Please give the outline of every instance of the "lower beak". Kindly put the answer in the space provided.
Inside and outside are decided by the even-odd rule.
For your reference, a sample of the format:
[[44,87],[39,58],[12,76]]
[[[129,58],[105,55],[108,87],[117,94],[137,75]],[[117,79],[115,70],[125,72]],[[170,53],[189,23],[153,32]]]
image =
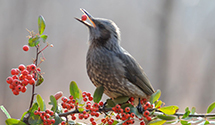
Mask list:
[[89,27],[94,27],[95,29],[96,26],[93,20],[93,18],[86,10],[81,8],[80,10],[86,15],[92,24],[92,25],[89,23],[78,18],[74,18],[77,20]]

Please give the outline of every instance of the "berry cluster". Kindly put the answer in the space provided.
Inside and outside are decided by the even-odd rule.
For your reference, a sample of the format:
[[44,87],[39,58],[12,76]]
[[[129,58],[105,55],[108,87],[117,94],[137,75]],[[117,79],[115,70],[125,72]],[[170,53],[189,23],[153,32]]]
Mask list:
[[9,87],[12,91],[14,95],[18,95],[20,91],[21,92],[25,93],[24,92],[28,89],[26,87],[28,84],[33,85],[35,84],[35,75],[36,71],[40,71],[40,68],[37,68],[36,70],[36,66],[35,64],[27,65],[27,68],[25,65],[21,64],[17,67],[19,68],[15,68],[11,69],[11,75],[13,76],[9,76],[6,80],[6,81],[9,85]]
[[[120,119],[120,120],[124,121],[123,125],[134,124],[134,120],[135,114],[131,112],[130,113],[130,109],[131,108],[127,107],[123,110],[119,104],[116,105],[116,106],[111,109],[116,113],[117,113],[116,118],[116,119]],[[151,106],[150,102],[145,102],[147,101],[146,99],[142,99],[140,103],[143,105],[144,112],[143,115],[145,118],[146,119],[149,121],[151,121],[150,112],[146,109],[151,108]],[[139,124],[144,125],[145,125],[145,122],[143,120],[144,118],[143,117],[138,119],[142,122]],[[134,99],[135,98],[131,97],[128,102],[128,103],[133,104]],[[103,124],[104,123],[107,121],[103,120]]]
[[[77,116],[75,114],[71,114],[71,118],[72,120],[76,120],[76,117],[78,117],[78,119],[82,120],[83,119],[88,119],[91,115],[90,121],[92,125],[96,125],[96,123],[93,117],[93,116],[95,117],[99,117],[99,112],[98,114],[99,108],[103,106],[103,102],[95,103],[91,103],[92,100],[93,102],[93,96],[92,98],[91,93],[85,92],[82,93],[83,100],[85,103],[85,107],[83,108],[87,109],[82,112],[77,114],[79,115]],[[78,105],[78,104],[74,98],[72,97],[74,96],[69,96],[69,98],[65,97],[63,97],[61,98],[62,102],[61,105],[64,110],[65,108],[64,112],[67,112],[72,109],[77,108],[75,109],[79,108]],[[61,125],[64,125],[65,124],[64,120],[62,123],[61,121]]]
[[[93,100],[93,98],[90,93],[87,92],[83,92],[82,94],[83,100],[85,105],[83,106],[82,104],[79,105],[77,101],[70,95],[69,98],[65,97],[63,97],[61,98],[62,102],[61,105],[64,110],[65,108],[64,112],[67,112],[72,109],[77,109],[83,107],[81,108],[86,109],[82,112],[78,113],[79,114],[73,113],[71,114],[71,118],[72,120],[76,120],[77,118],[81,120],[90,118],[90,121],[92,125],[96,125],[96,121],[98,121],[93,118],[95,117],[99,117],[100,113],[99,112],[102,108],[104,105],[104,103],[102,101],[98,103],[92,102]],[[114,123],[114,119],[121,120],[124,122],[121,124],[125,125],[134,124],[135,121],[134,120],[135,116],[137,119],[137,116],[132,112],[131,111],[130,107],[121,108],[121,106],[122,105],[118,104],[116,106],[112,108],[112,111],[117,114],[116,115],[115,118],[110,115],[108,115],[104,118],[101,119],[101,123],[104,124],[108,124],[110,125]],[[149,103],[151,102],[147,102],[147,99],[143,99],[140,102],[143,106],[144,111],[143,116],[143,117],[138,119],[142,122],[140,122],[140,125],[145,125],[144,119],[145,120],[151,121],[150,112],[146,109],[154,107]],[[127,103],[134,104],[134,99],[132,96],[128,101]],[[61,125],[65,125],[65,121],[63,121],[62,120]],[[81,107],[78,106],[82,105]]]
[[34,111],[34,115],[39,115],[42,121],[43,121],[43,125],[50,125],[55,123],[55,119],[53,119],[54,113],[54,112],[48,109],[44,111],[40,111],[40,109]]

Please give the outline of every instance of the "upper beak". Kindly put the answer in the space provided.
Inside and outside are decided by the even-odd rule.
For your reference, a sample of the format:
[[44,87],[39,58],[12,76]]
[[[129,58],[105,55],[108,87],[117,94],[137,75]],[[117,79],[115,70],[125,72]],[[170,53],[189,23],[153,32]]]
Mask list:
[[[93,17],[86,10],[81,8],[80,9],[87,16],[90,21],[92,23],[92,25],[89,23],[78,18],[74,18],[89,27],[94,27],[95,28],[96,26],[93,20]],[[92,26],[92,25],[94,25]]]

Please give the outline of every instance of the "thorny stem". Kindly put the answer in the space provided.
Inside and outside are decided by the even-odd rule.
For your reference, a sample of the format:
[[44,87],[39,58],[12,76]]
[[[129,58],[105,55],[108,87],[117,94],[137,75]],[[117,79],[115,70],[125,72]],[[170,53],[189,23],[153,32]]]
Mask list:
[[[33,102],[35,94],[35,84],[33,84],[32,88],[32,92],[30,104],[29,109],[32,107]],[[39,54],[41,51],[39,53],[39,48],[40,47],[36,46],[36,55],[35,64],[37,67],[38,58]],[[34,79],[36,79],[36,74],[35,72]]]

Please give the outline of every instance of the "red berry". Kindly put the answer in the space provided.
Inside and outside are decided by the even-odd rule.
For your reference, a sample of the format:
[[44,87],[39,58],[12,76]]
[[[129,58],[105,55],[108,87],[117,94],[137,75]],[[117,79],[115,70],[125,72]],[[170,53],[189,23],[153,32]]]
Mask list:
[[84,115],[83,114],[79,114],[79,119],[83,119],[84,117]]
[[27,76],[29,73],[29,71],[25,69],[26,70],[21,71],[21,74]]
[[86,102],[87,100],[87,98],[83,98],[83,101]]
[[26,68],[25,65],[21,64],[18,66],[18,68],[21,72],[22,71]]
[[55,112],[51,111],[48,113],[52,116],[55,114],[53,113]]
[[34,115],[38,115],[39,113],[38,109],[37,111],[36,109],[34,112]]
[[16,69],[14,68],[12,69],[11,70],[11,75],[15,75],[16,73]]
[[54,124],[55,123],[55,119],[51,119],[51,123]]
[[93,122],[94,120],[94,118],[90,118],[90,121]]
[[9,86],[10,89],[15,89],[15,86],[11,84]]
[[130,97],[129,101],[133,102],[134,101],[134,97]]
[[18,79],[19,78],[15,75],[11,77],[14,79]]
[[101,119],[102,124],[103,123],[106,123],[106,119],[102,118],[104,119]]
[[145,125],[145,122],[143,121],[139,123],[141,124],[139,125]]
[[93,120],[92,125],[96,125],[96,122],[94,121]]
[[99,117],[99,113],[97,111],[95,114],[96,117]]
[[72,104],[70,104],[70,108],[73,109],[75,106]]
[[14,79],[12,83],[15,87],[16,86],[20,83],[18,79]]
[[131,118],[132,118],[136,115],[133,113],[130,114]]
[[22,90],[22,86],[21,85],[17,85],[15,89],[16,89],[16,91],[20,92]]
[[25,77],[29,80],[30,80],[34,77],[33,76],[29,74]]
[[72,116],[72,120],[75,120],[77,118],[74,116]]
[[25,86],[28,85],[29,81],[27,79],[23,79],[21,83],[21,85]]
[[123,113],[123,109],[119,109],[119,113]]
[[26,92],[27,88],[28,87],[23,86],[21,90],[21,92],[24,92],[22,93]]
[[147,110],[146,110],[143,115],[146,117],[151,113]]
[[89,99],[89,101],[92,101],[93,99],[94,98],[90,96]]
[[72,94],[71,96],[70,94],[69,99],[72,100],[73,98]]
[[146,107],[150,107],[151,106],[150,102],[147,102],[145,103]]
[[13,90],[12,91],[14,95],[18,95],[19,93],[19,91]]
[[91,97],[91,94],[90,93],[86,93],[87,96],[90,97]]
[[67,122],[63,121],[62,120],[61,125],[65,125],[66,123]]
[[72,100],[73,105],[76,101],[75,99],[72,99]]
[[118,103],[115,107],[116,109],[120,109],[121,107]]
[[21,74],[19,77],[19,80],[21,80],[25,79],[26,76],[25,76]]
[[81,113],[86,114],[86,111],[85,110]]
[[24,51],[28,51],[29,50],[29,46],[28,45],[24,45],[23,48]]
[[8,77],[6,80],[7,83],[10,84],[13,82],[13,78],[12,77]]
[[33,71],[36,69],[36,65],[35,64],[31,64],[30,66],[30,70]]
[[128,108],[127,106],[125,109],[125,112],[129,112],[130,110],[129,106]]
[[81,18],[82,21],[86,21],[87,20],[87,16],[86,15],[82,15]]
[[118,114],[116,117],[116,119],[120,119],[120,115]]
[[109,125],[112,125],[113,124],[113,120],[109,119],[108,122]]
[[49,114],[45,114],[46,119],[47,118],[50,118],[50,115]]
[[38,67],[36,70],[39,72],[42,70]]
[[32,77],[32,79],[28,81],[30,85],[36,84],[35,83],[35,81]]
[[149,116],[145,118],[149,121],[151,121],[151,117],[150,118]]
[[103,106],[103,102],[101,102],[103,101],[99,102],[99,106]]

